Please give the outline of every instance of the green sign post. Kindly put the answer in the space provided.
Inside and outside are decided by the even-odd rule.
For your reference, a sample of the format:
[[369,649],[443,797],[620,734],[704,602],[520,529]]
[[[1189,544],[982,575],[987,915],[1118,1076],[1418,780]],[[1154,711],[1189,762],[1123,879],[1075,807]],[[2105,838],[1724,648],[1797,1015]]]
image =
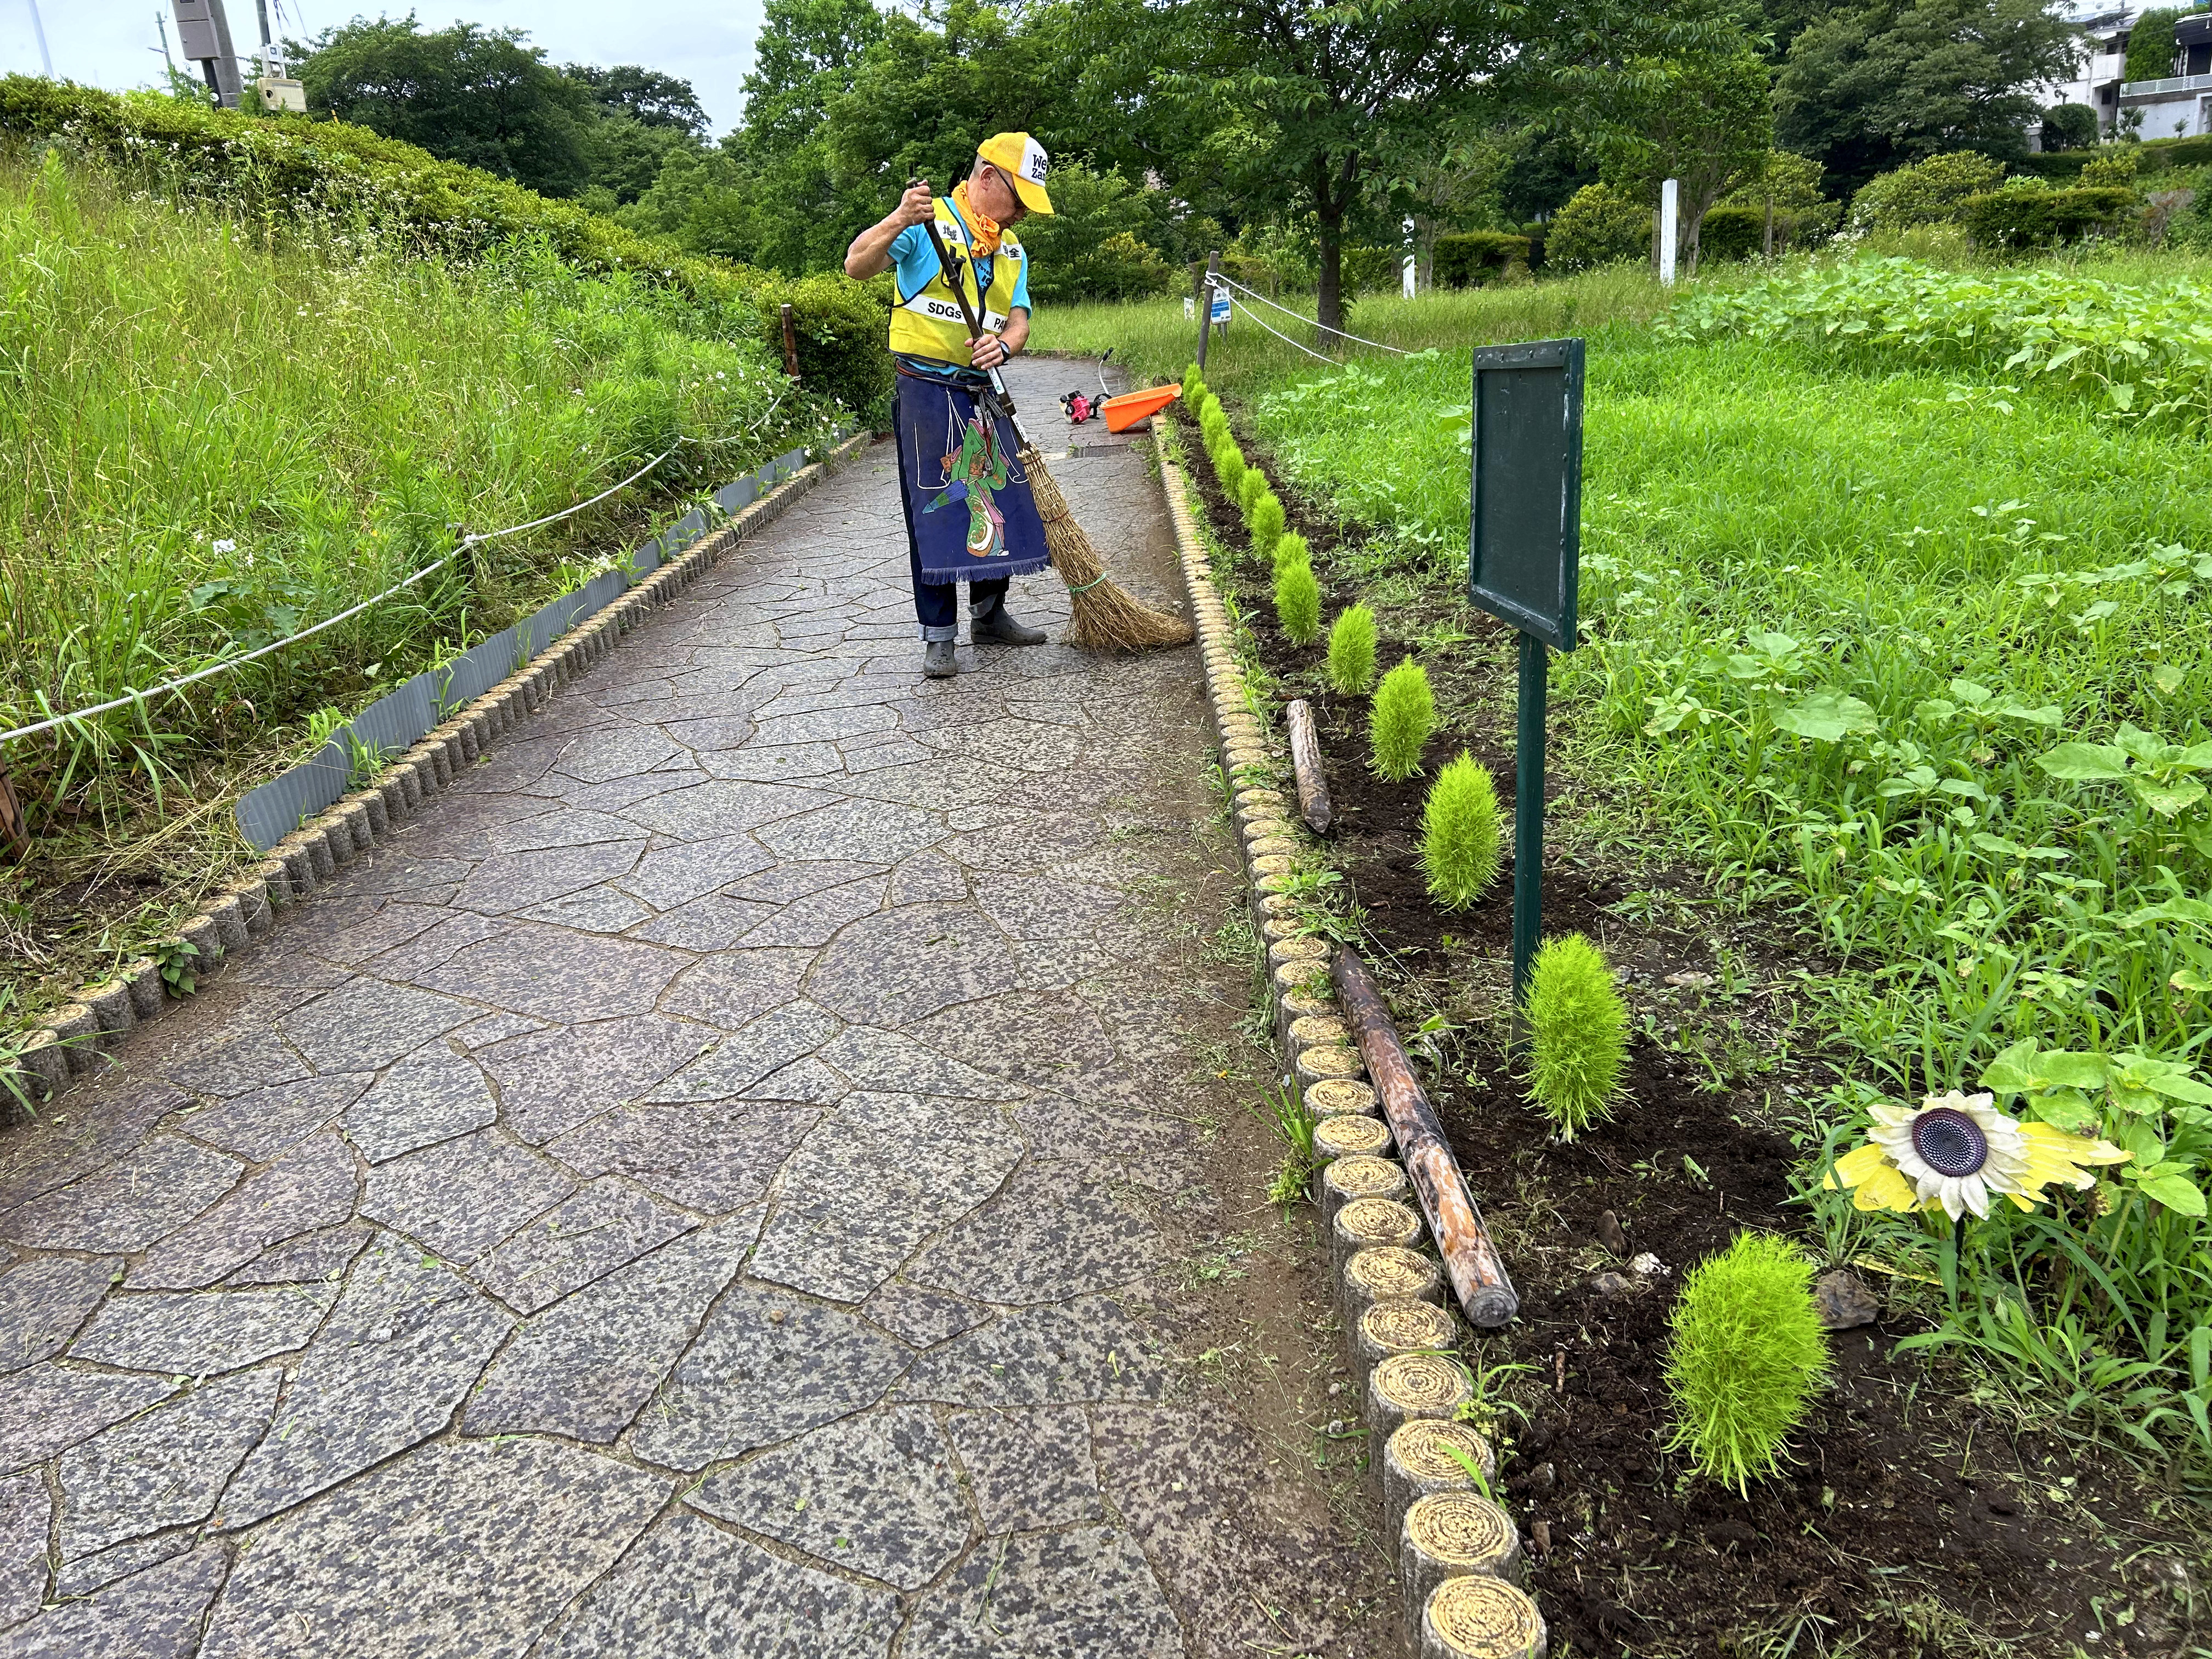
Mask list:
[[1469,599],[1473,605],[1516,628],[1519,634],[1512,986],[1516,1001],[1524,999],[1531,963],[1540,939],[1540,896],[1548,648],[1570,651],[1576,647],[1584,349],[1582,338],[1478,348],[1473,354],[1472,456]]

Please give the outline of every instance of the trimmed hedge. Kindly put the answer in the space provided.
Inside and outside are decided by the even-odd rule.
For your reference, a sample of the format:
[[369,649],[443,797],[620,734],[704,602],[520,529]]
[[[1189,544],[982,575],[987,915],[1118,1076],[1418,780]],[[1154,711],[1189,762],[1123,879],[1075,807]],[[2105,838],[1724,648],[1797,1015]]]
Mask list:
[[595,274],[624,269],[732,313],[732,320],[782,356],[780,304],[793,304],[801,377],[865,415],[890,391],[893,373],[886,344],[887,279],[863,285],[836,273],[793,279],[683,250],[663,240],[640,236],[574,204],[553,200],[471,167],[437,159],[417,147],[339,122],[216,109],[152,94],[114,94],[29,76],[0,76],[0,139],[52,142],[155,179],[173,193],[221,199],[270,216],[319,214],[398,233],[424,252],[466,259],[514,238],[536,238],[570,266]]
[[2050,246],[2117,230],[2136,206],[2134,191],[2110,186],[2064,190],[2039,188],[2004,190],[1972,196],[1964,204],[1962,219],[1970,237],[1978,246],[2014,249]]
[[[2198,136],[2148,140],[2127,147],[2136,155],[2141,173],[2147,175],[2173,168],[2212,164],[2212,136]],[[2015,173],[2033,173],[2057,182],[2077,178],[2086,162],[2112,149],[2106,147],[2033,154],[2014,159],[2010,165]]]
[[1432,258],[1433,282],[1438,286],[1455,289],[1483,285],[1504,275],[1516,264],[1527,268],[1530,263],[1531,239],[1522,235],[1487,230],[1439,236],[1435,242]]

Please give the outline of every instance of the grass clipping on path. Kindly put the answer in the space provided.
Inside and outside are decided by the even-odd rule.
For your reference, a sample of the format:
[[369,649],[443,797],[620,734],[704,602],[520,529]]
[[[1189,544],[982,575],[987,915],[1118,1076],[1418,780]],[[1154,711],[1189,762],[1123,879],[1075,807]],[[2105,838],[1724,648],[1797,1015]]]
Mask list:
[[1810,1262],[1788,1242],[1771,1235],[1745,1232],[1725,1251],[1689,1271],[1671,1319],[1672,1336],[1664,1373],[1677,1423],[1668,1449],[1687,1450],[1698,1471],[1744,1492],[1750,1479],[1771,1474],[1780,1467],[1784,1439],[1804,1418],[1807,1399],[1829,1369],[1829,1354],[1813,1298]]
[[1602,951],[1581,933],[1571,933],[1544,944],[1532,964],[1526,1009],[1533,1055],[1528,1087],[1538,1105],[1552,1118],[1563,1141],[1571,1141],[1592,1123],[1605,1119],[1621,1089],[1626,1059],[1627,1012]]

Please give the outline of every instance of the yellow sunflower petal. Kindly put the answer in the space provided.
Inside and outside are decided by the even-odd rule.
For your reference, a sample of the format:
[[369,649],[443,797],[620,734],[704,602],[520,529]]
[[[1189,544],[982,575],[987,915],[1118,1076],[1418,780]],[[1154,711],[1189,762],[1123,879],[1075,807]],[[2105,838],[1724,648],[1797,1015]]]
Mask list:
[[2004,1195],[2021,1210],[2024,1212],[2032,1212],[2036,1206],[2036,1202],[2032,1197],[2018,1193],[2008,1193]]
[[[1838,1158],[1834,1165],[1834,1173],[1845,1187],[1856,1187],[1887,1166],[1885,1151],[1879,1144],[1869,1142]],[[1835,1182],[1832,1179],[1826,1183],[1832,1190]]]
[[1854,1207],[1863,1211],[1881,1209],[1909,1213],[1919,1207],[1918,1196],[1914,1186],[1885,1162],[1856,1187],[1853,1194]]

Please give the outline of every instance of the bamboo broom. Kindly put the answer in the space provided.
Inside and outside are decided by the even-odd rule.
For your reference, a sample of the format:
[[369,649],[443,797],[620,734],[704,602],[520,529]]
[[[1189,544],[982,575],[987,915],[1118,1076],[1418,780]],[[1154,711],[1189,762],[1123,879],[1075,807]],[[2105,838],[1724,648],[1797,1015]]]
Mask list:
[[[1190,642],[1195,633],[1189,621],[1146,607],[1112,580],[1044,463],[1037,446],[1020,422],[998,369],[990,370],[991,390],[978,398],[994,416],[1003,412],[1021,441],[1020,457],[1044,531],[1048,556],[1069,590],[1073,616],[1065,641],[1086,650],[1132,652]],[[948,249],[932,221],[924,225],[948,286],[952,289],[972,337],[981,339],[983,331],[959,278],[959,258]]]

